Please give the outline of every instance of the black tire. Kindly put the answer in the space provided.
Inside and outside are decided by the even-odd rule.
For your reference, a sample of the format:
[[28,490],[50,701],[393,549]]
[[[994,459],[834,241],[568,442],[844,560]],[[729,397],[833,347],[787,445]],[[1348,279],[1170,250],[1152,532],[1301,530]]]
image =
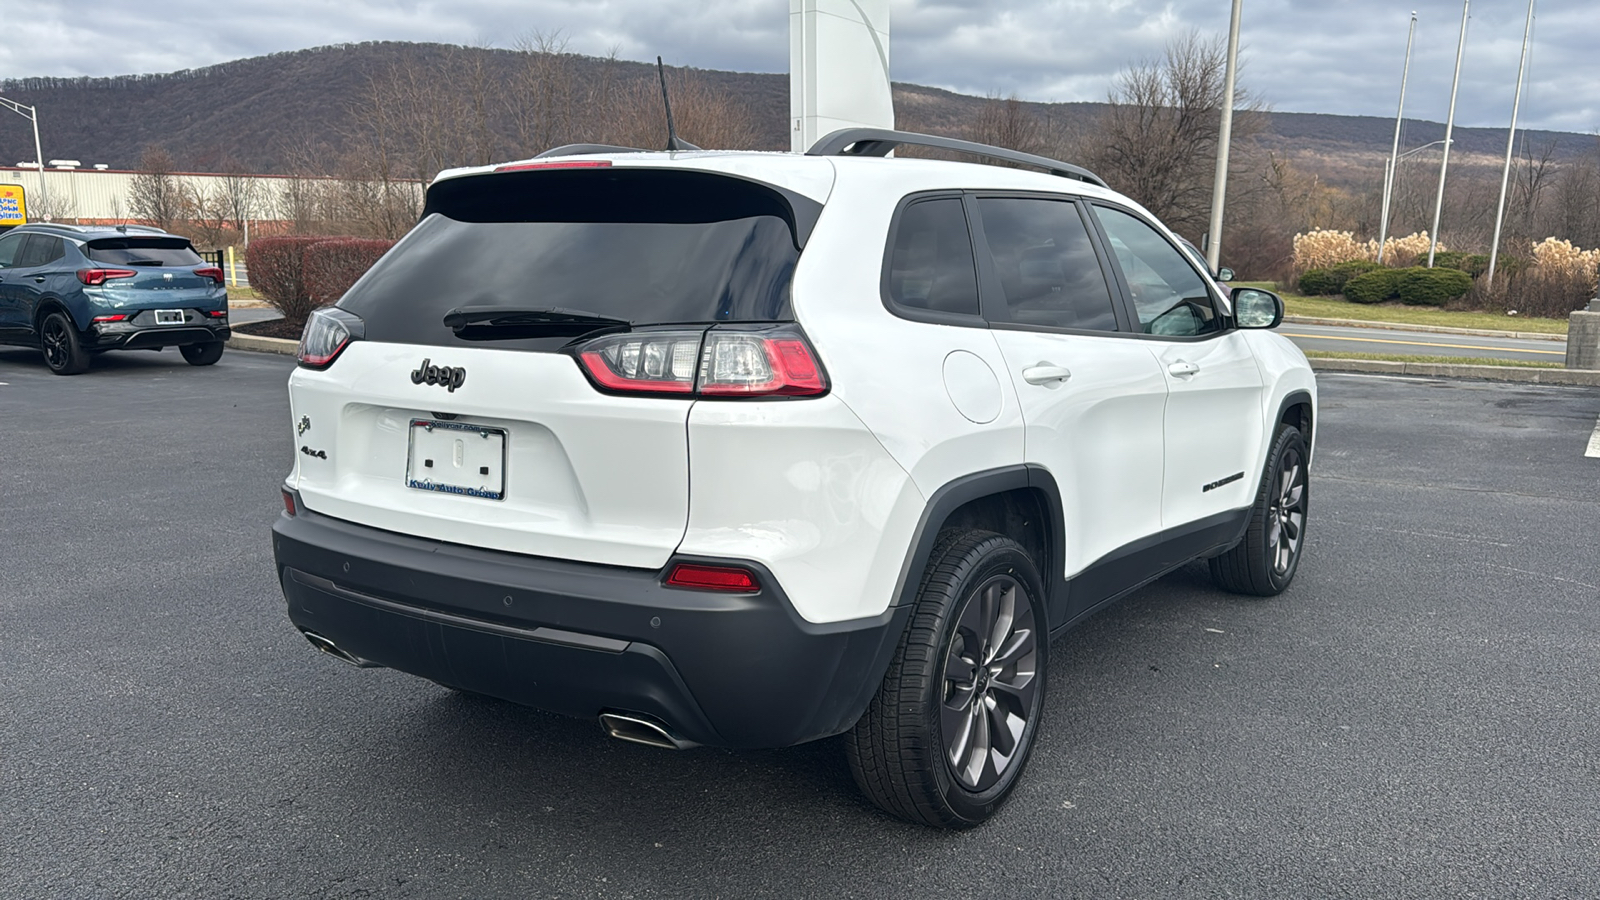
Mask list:
[[76,375],[88,370],[90,357],[82,347],[75,325],[64,313],[57,311],[47,314],[40,324],[40,344],[48,367],[56,375]]
[[201,343],[182,345],[178,348],[186,362],[193,366],[208,366],[217,362],[223,354],[225,345],[223,341],[213,341]]
[[1303,549],[1309,498],[1309,475],[1305,442],[1299,429],[1283,424],[1275,436],[1244,538],[1231,549],[1209,561],[1211,575],[1218,586],[1230,592],[1259,596],[1274,596],[1288,588],[1297,570]]
[[[880,690],[846,738],[847,753],[854,778],[863,792],[884,810],[910,821],[938,827],[966,829],[989,819],[1008,798],[1025,767],[1040,725],[1047,672],[1048,626],[1040,577],[1035,563],[1017,542],[993,532],[968,531],[949,534],[939,542],[924,573],[915,607]],[[1010,621],[999,625],[1010,605]]]

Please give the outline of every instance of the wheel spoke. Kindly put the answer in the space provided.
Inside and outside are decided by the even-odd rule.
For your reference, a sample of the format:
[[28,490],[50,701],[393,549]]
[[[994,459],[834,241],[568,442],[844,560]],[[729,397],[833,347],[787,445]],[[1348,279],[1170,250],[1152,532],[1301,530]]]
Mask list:
[[959,716],[960,721],[955,725],[956,731],[955,738],[949,742],[949,759],[952,766],[959,771],[965,768],[964,763],[971,745],[977,717],[974,713],[976,704],[974,707],[962,711]]
[[989,722],[982,702],[973,704],[973,718],[974,722],[972,746],[965,761],[966,782],[975,787],[980,786],[983,782],[984,769],[988,762],[992,745]]
[[993,587],[998,595],[995,611],[995,617],[990,625],[988,646],[989,650],[988,657],[982,662],[991,663],[1011,634],[1015,613],[1017,587],[1014,583],[1007,585],[1002,590],[999,582]]
[[1031,652],[1032,646],[1032,629],[1018,628],[1012,634],[1009,640],[994,655],[989,664],[993,666],[1005,667],[1010,665],[1025,652]]
[[1008,681],[997,677],[989,682],[993,688],[1017,698],[1022,701],[1025,707],[1031,705],[1032,690],[1034,686],[1034,672],[1030,669],[1026,671],[1020,671]]
[[986,714],[989,719],[988,727],[994,752],[1007,762],[1016,750],[1021,729],[1012,730],[1011,720],[1015,718],[1005,704],[998,703],[992,698],[986,698]]
[[1297,543],[1301,533],[1301,529],[1304,517],[1302,513],[1294,512],[1284,517],[1283,521],[1285,534],[1292,543]]

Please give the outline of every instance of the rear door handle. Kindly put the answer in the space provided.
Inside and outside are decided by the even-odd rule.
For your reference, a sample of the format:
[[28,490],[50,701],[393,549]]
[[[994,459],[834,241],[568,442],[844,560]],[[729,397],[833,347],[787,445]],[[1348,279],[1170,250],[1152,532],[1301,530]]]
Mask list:
[[42,283],[46,281],[46,278],[43,276],[35,276],[33,280],[37,283]]
[[1065,382],[1072,377],[1071,371],[1063,367],[1041,363],[1022,370],[1023,379],[1028,383],[1034,385],[1046,385]]
[[1179,361],[1168,366],[1168,372],[1174,376],[1183,377],[1195,375],[1200,371],[1200,366],[1189,362]]

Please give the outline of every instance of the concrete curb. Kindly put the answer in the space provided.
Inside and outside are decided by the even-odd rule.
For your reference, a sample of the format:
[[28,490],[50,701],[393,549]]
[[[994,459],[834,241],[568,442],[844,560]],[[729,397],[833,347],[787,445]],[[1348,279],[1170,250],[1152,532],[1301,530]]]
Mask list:
[[1467,365],[1348,359],[1316,358],[1310,360],[1312,368],[1317,371],[1441,377],[1525,383],[1590,386],[1600,386],[1600,370],[1582,370],[1479,365]]
[[1283,324],[1302,324],[1335,327],[1369,328],[1399,331],[1449,334],[1531,340],[1567,341],[1567,335],[1559,334],[1522,332],[1421,325],[1360,320],[1348,320],[1306,316],[1286,315],[1283,320]]
[[298,341],[242,334],[235,331],[230,339],[226,342],[226,346],[231,349],[274,353],[293,356],[297,354],[298,348]]

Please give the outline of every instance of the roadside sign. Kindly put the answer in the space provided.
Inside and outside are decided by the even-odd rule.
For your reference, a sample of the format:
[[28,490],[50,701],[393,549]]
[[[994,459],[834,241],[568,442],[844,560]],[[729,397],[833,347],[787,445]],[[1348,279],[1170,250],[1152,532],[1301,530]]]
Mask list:
[[26,224],[26,213],[24,189],[21,185],[0,184],[0,227],[7,227]]

